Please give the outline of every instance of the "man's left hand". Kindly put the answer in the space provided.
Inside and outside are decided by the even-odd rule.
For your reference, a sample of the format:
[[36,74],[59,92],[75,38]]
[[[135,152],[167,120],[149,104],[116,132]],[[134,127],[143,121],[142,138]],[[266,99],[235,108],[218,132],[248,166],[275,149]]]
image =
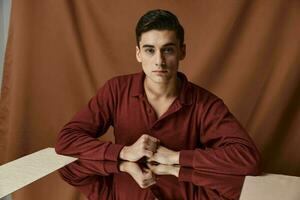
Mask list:
[[153,156],[148,159],[147,161],[150,162],[154,161],[161,164],[170,165],[179,164],[179,156],[180,152],[174,151],[162,146],[159,146],[156,152]]

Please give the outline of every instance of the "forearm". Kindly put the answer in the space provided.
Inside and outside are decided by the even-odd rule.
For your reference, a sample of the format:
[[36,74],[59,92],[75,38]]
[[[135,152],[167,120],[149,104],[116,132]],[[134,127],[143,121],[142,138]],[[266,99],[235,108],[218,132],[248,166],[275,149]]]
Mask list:
[[212,189],[218,191],[218,193],[225,197],[229,199],[238,199],[240,193],[244,182],[245,176],[233,175],[229,175],[217,173],[207,172],[185,167],[181,167],[179,173],[179,178],[178,176],[179,181],[190,182],[196,185],[203,187]]
[[85,196],[96,195],[96,196],[109,191],[111,186],[108,183],[111,178],[112,177],[106,176],[112,173],[118,173],[117,164],[116,162],[105,161],[101,162],[97,161],[89,161],[85,160],[82,162],[79,160],[64,167],[58,170],[62,179],[71,185],[75,187],[79,191],[85,195]]
[[180,152],[180,157],[179,162],[181,166],[190,167],[199,170],[210,172],[226,174],[237,175],[255,175],[259,174],[259,156],[258,152],[254,149],[248,147],[241,144],[230,144],[223,147],[203,149],[188,150],[184,150]]
[[56,153],[60,154],[72,156],[84,159],[95,160],[108,160],[117,161],[119,153],[123,146],[124,145],[113,144],[110,142],[105,142],[101,141],[85,130],[81,130],[77,128],[73,127],[65,127],[60,133],[55,147]]
[[77,112],[73,117],[62,129],[59,134],[55,148],[57,153],[76,157],[84,159],[95,160],[109,160],[114,161],[118,159],[118,155],[123,145],[112,144],[111,142],[103,142],[98,139],[101,135],[105,134],[109,127],[113,125],[113,115],[115,107],[114,100],[111,90],[110,83],[106,82],[101,89],[100,88],[95,96],[91,98],[87,105]]

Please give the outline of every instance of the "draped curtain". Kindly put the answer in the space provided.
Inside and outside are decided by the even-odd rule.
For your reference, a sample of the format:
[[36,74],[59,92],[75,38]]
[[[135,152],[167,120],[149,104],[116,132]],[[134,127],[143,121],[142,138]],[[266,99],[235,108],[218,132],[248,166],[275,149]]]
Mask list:
[[[248,0],[238,0],[161,1],[157,0],[147,1],[134,0],[122,1],[92,0],[87,1],[73,0],[12,0],[12,7],[8,39],[5,58],[0,106],[0,165],[38,150],[54,145],[57,134],[64,124],[92,97],[105,81],[116,75],[125,74],[141,71],[141,67],[135,58],[135,39],[134,28],[139,17],[150,9],[160,8],[169,10],[177,15],[185,29],[186,35],[187,55],[184,61],[180,63],[180,70],[188,76],[189,80],[211,91],[221,97],[233,113],[246,128],[262,153],[263,163],[263,171],[269,173],[278,173],[300,176],[300,156],[298,152],[300,143],[300,111],[299,107],[300,97],[300,0],[274,0],[270,1]],[[17,200],[30,199],[80,199],[78,193],[60,179],[57,173],[54,173],[14,193],[13,198]],[[110,130],[103,140],[113,140],[112,129]]]

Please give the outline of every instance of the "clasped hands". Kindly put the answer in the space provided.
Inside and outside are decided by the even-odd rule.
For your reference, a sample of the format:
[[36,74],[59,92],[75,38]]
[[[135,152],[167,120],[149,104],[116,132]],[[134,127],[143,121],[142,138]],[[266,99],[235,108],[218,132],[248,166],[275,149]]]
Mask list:
[[147,157],[147,161],[150,162],[156,162],[160,164],[171,165],[175,164],[179,164],[179,152],[174,151],[160,145],[160,141],[158,139],[146,134],[144,134],[133,144],[130,146],[126,146],[121,150],[120,155],[119,154],[120,159],[132,162],[135,162],[139,160],[144,157]]
[[[120,163],[119,167],[120,171],[129,173],[141,188],[145,188],[155,184],[157,179],[155,175],[173,175],[178,177],[180,167],[175,165],[179,163],[179,152],[174,151],[162,146],[159,140],[149,135],[144,134],[133,144],[130,146],[125,146],[121,151],[119,157],[124,161]],[[143,157],[147,157],[147,167],[149,168],[141,167],[138,163],[134,163],[138,161]],[[154,165],[153,162],[159,163],[158,165]]]

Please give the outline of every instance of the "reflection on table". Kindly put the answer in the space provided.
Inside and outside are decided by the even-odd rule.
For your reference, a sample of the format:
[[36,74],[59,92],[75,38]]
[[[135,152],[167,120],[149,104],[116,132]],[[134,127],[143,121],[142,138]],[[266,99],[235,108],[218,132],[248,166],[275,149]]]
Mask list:
[[204,172],[189,168],[177,166],[159,165],[147,163],[117,162],[105,161],[78,160],[70,164],[59,170],[62,178],[71,185],[75,187],[89,199],[93,200],[104,199],[156,199],[238,199],[240,195],[245,177]]

